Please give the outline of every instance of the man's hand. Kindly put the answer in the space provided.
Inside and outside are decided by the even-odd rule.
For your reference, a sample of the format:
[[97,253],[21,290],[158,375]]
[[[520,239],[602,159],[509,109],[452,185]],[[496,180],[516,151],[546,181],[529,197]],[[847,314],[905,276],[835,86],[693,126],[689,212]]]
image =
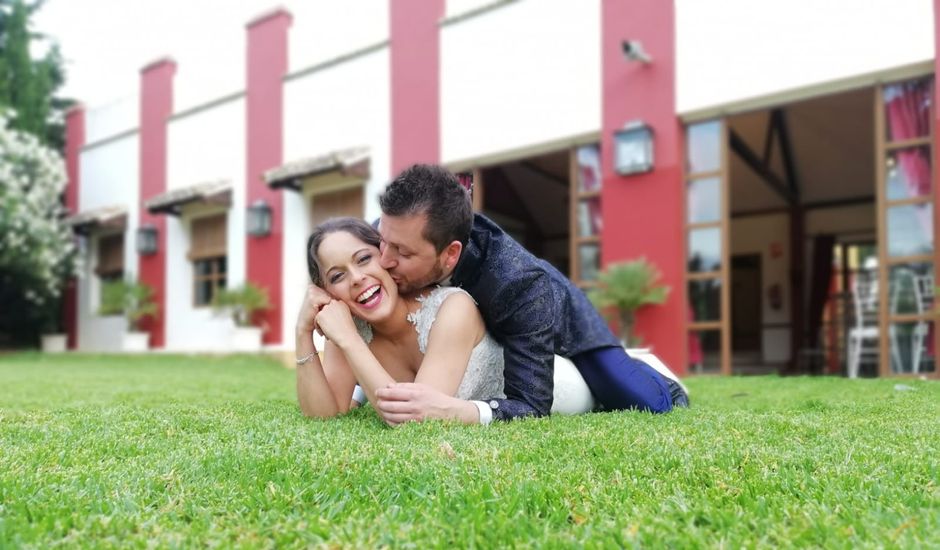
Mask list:
[[396,383],[376,391],[377,402],[373,405],[388,425],[393,426],[406,422],[433,419],[459,420],[464,423],[471,424],[479,423],[479,409],[471,402],[453,397],[425,384],[417,383]]

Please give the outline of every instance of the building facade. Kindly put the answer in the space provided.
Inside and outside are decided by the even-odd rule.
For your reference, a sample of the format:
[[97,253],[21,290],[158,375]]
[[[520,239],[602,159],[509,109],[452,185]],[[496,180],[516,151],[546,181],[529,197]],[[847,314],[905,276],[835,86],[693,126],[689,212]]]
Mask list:
[[[153,286],[160,313],[146,325],[152,349],[172,351],[230,351],[232,321],[213,315],[208,305],[217,289],[251,282],[267,290],[273,306],[263,315],[265,349],[290,351],[293,324],[306,284],[304,242],[314,224],[333,215],[379,216],[376,197],[395,173],[415,162],[431,162],[474,174],[474,206],[586,289],[595,283],[600,268],[643,256],[657,267],[670,291],[667,303],[640,311],[637,332],[676,372],[759,372],[769,370],[936,375],[933,294],[936,250],[934,141],[937,3],[931,0],[799,1],[693,0],[426,0],[419,2],[378,0],[367,24],[350,23],[352,40],[333,56],[312,58],[299,39],[307,24],[283,7],[246,22],[244,85],[229,94],[176,105],[177,64],[167,57],[141,68],[139,95],[101,107],[78,107],[67,115],[68,206],[83,243],[87,271],[68,291],[65,312],[72,348],[82,350],[119,350],[123,319],[97,314],[102,282],[124,276]],[[653,164],[631,175],[629,163],[651,143]],[[138,236],[156,237],[156,248],[139,254]],[[254,227],[257,212],[268,212],[269,228]],[[624,127],[648,129],[647,139]]]

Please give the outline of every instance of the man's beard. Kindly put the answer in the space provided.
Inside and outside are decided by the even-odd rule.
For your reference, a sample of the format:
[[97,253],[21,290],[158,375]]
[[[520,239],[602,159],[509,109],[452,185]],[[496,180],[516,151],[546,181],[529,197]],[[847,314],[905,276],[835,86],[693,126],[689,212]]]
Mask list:
[[399,294],[405,295],[414,293],[427,287],[438,283],[445,279],[445,275],[443,267],[437,262],[431,272],[425,277],[416,281],[409,281],[398,284]]

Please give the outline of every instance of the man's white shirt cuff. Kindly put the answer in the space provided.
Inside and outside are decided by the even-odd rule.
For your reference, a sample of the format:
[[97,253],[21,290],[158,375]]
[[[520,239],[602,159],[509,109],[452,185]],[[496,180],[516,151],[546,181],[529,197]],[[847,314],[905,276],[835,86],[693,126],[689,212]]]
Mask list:
[[493,414],[489,404],[483,401],[475,401],[470,401],[475,404],[479,411],[480,420],[480,424],[485,425],[490,424],[493,420]]

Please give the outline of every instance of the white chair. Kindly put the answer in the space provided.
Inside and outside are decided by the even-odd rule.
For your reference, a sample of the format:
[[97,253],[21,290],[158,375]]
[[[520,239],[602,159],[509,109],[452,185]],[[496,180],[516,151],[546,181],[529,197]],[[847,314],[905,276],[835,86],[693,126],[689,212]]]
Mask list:
[[[913,284],[917,313],[919,314],[930,313],[934,308],[935,284],[933,274],[913,275]],[[926,350],[925,343],[930,331],[929,321],[918,321],[911,336],[912,364],[912,373],[919,373],[923,355]]]
[[869,359],[877,363],[879,357],[878,346],[879,337],[877,297],[877,278],[866,279],[863,275],[857,274],[851,285],[854,316],[854,321],[848,332],[848,342],[847,373],[849,378],[857,378],[862,360]]
[[[852,293],[855,322],[848,332],[848,346],[847,369],[849,378],[857,378],[862,361],[867,360],[877,365],[880,359],[879,348],[879,330],[878,283],[876,274],[872,273],[869,279],[860,274],[856,276],[852,284]],[[896,339],[896,331],[894,326],[890,324],[888,333],[889,339],[889,350],[893,364],[902,365],[900,352]],[[898,303],[896,296],[892,296],[890,301],[893,305]]]

